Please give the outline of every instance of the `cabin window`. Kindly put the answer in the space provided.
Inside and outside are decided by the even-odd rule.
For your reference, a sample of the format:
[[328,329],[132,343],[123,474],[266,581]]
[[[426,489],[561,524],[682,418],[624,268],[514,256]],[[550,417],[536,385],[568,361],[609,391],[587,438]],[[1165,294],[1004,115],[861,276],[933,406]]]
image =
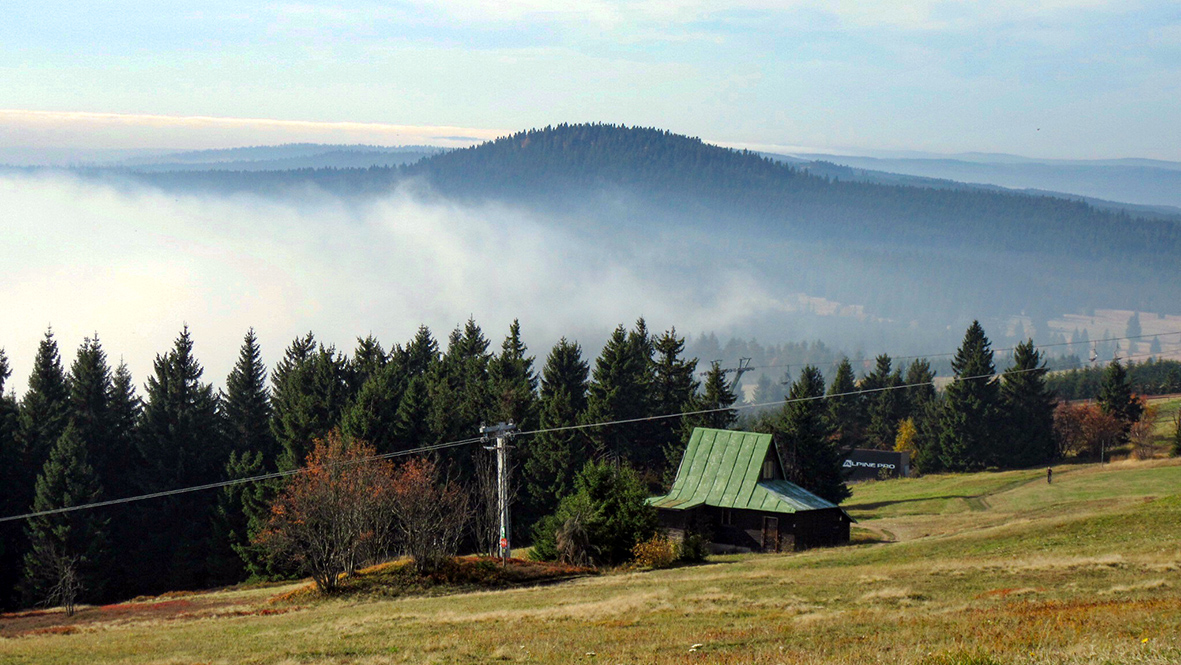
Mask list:
[[721,515],[721,524],[724,526],[733,526],[733,511],[728,508],[723,508]]
[[771,458],[764,461],[761,478],[763,480],[769,480],[774,478],[774,462]]

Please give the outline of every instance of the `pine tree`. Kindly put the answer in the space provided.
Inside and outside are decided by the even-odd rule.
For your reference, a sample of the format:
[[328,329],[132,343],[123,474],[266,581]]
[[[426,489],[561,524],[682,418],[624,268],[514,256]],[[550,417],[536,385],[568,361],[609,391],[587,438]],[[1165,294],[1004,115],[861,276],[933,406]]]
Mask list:
[[[675,327],[656,338],[654,344],[653,381],[651,394],[652,410],[656,416],[710,408],[701,404],[697,394],[699,383],[695,378],[697,359],[683,359],[685,339],[677,336]],[[678,465],[685,446],[688,432],[699,423],[683,417],[655,420],[653,429],[665,459],[665,476]],[[711,396],[720,400],[723,396],[719,393]],[[731,402],[720,406],[728,407],[734,402],[730,394]]]
[[[28,389],[20,406],[21,437],[24,449],[22,465],[25,469],[32,470],[40,469],[46,462],[50,451],[69,423],[71,412],[68,380],[62,366],[57,344],[50,328],[46,333],[39,346],[34,363],[34,368],[28,382]],[[27,481],[19,489],[26,502],[31,501],[32,483]]]
[[489,379],[493,405],[493,417],[496,421],[515,422],[519,429],[530,430],[537,426],[537,396],[538,378],[533,370],[533,357],[527,355],[527,348],[521,339],[519,320],[514,320],[510,327],[509,333],[502,345],[501,353],[490,360],[489,367]]
[[[25,556],[23,589],[27,600],[72,603],[73,598],[55,598],[55,593],[68,575],[76,575],[78,598],[91,599],[102,597],[108,555],[106,534],[107,520],[94,510],[81,510],[29,518],[27,533],[30,547]],[[35,497],[31,507],[33,513],[93,503],[102,499],[102,491],[96,472],[88,463],[85,444],[74,425],[68,425],[51,450],[50,456],[36,481]]]
[[404,351],[404,370],[408,378],[421,377],[426,377],[439,361],[439,346],[432,336],[429,328],[425,326],[420,326],[414,337],[407,345]]
[[[19,411],[15,398],[5,391],[5,382],[12,375],[4,349],[0,349],[0,486],[6,489],[0,492],[0,516],[9,516],[23,513],[28,504],[21,502],[22,496],[15,489],[24,485],[22,452],[19,445]],[[0,523],[0,608],[12,607],[16,604],[15,591],[20,573],[24,535],[19,522]]]
[[[142,417],[142,433],[137,442],[145,465],[140,487],[146,493],[220,481],[229,450],[224,440],[217,396],[211,385],[201,382],[203,370],[194,355],[191,335],[186,325],[170,352],[156,357],[153,376],[147,382],[147,400]],[[206,563],[209,551],[211,509],[216,496],[206,493],[190,493],[161,498],[142,506],[144,535],[140,568],[145,585],[151,588],[192,588],[208,582]]]
[[430,399],[428,378],[424,376],[415,376],[409,380],[405,391],[402,395],[395,417],[391,447],[393,451],[417,448],[434,442],[433,435],[430,425]]
[[1000,459],[995,460],[998,465],[1006,467],[1024,467],[1046,463],[1052,460],[1056,451],[1053,429],[1053,414],[1056,402],[1045,381],[1046,370],[1042,354],[1035,349],[1032,340],[1028,340],[1015,347],[1012,367],[1003,373],[1000,388],[1000,400],[1004,417],[1004,436]]
[[974,321],[966,331],[964,339],[951,364],[957,378],[947,388],[940,419],[939,448],[942,468],[954,471],[978,469],[995,462],[997,438],[998,383],[992,377],[995,372],[991,344],[979,322]]
[[849,496],[850,492],[844,481],[842,466],[846,451],[838,450],[833,438],[822,398],[825,392],[824,379],[818,369],[811,365],[804,367],[798,380],[792,384],[788,397],[775,428],[781,434],[780,451],[787,467],[788,480],[833,503],[839,503]]
[[1143,405],[1133,392],[1131,383],[1126,368],[1117,360],[1112,360],[1108,365],[1104,375],[1097,401],[1102,411],[1117,418],[1123,425],[1123,433],[1121,437],[1121,443],[1126,442],[1127,433],[1133,424],[1139,420],[1143,410]]
[[[109,409],[110,426],[113,435],[108,452],[108,459],[112,460],[112,467],[128,470],[119,477],[110,477],[103,489],[107,495],[116,498],[130,496],[136,488],[134,470],[142,466],[142,461],[139,455],[137,440],[142,412],[142,403],[136,392],[133,378],[128,367],[122,361],[114,372]],[[115,532],[119,530],[116,525]]]
[[542,370],[539,405],[541,434],[522,439],[524,490],[523,504],[526,522],[531,523],[542,516],[553,512],[561,499],[573,491],[575,477],[589,457],[586,437],[577,430],[545,431],[575,425],[586,410],[589,366],[583,359],[581,346],[562,338],[552,349]]

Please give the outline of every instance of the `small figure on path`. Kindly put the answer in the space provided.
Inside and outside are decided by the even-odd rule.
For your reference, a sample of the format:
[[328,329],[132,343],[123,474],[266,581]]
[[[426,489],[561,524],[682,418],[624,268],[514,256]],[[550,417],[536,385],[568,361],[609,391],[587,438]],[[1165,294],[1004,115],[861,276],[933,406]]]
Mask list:
[[1052,478],[1053,472],[1052,468],[1047,468],[1047,483],[1050,484],[1052,483]]

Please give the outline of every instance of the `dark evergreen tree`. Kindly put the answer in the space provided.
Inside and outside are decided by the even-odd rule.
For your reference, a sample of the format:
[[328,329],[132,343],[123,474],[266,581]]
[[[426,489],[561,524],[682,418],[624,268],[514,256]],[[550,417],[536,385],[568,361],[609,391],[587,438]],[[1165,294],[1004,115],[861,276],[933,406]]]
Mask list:
[[[705,427],[717,429],[729,429],[737,419],[737,410],[731,408],[737,400],[724,371],[717,361],[713,361],[706,375],[701,394],[697,396],[692,405],[693,410],[708,412],[695,414],[687,419],[691,427]],[[675,457],[670,454],[669,461],[674,471],[679,462],[691,429],[678,442]]]
[[[279,489],[278,484],[267,481],[257,481],[225,486],[219,493],[214,510],[212,537],[215,546],[211,551],[209,561],[210,581],[216,584],[232,583],[244,579],[271,579],[282,576],[284,572],[253,540],[264,528],[270,516],[270,508]],[[250,478],[268,473],[267,458],[261,451],[231,451],[224,473],[227,480]]]
[[358,338],[358,343],[351,362],[349,378],[350,388],[354,395],[360,391],[366,382],[380,370],[388,361],[392,354],[387,354],[377,339],[370,334],[364,338]]
[[238,453],[253,452],[260,453],[269,464],[274,461],[278,453],[271,422],[272,415],[270,393],[267,383],[267,370],[261,359],[261,353],[255,333],[251,327],[244,337],[238,360],[226,379],[226,391],[222,401],[229,447]]
[[[24,513],[28,503],[21,503],[22,495],[16,490],[26,485],[22,451],[19,444],[19,412],[16,400],[6,389],[5,384],[11,373],[6,353],[0,348],[0,487],[6,488],[0,494],[0,515],[9,516]],[[19,579],[23,554],[24,535],[20,522],[0,522],[0,608],[9,608],[16,605],[16,586]]]
[[539,405],[541,433],[520,440],[523,457],[523,504],[525,521],[530,524],[543,515],[554,513],[559,501],[573,491],[574,477],[588,459],[587,438],[578,430],[554,430],[575,425],[586,410],[589,365],[583,360],[581,346],[562,338],[552,349],[542,370]]
[[[96,510],[81,510],[29,518],[26,534],[30,545],[24,559],[24,579],[22,584],[26,600],[30,602],[60,602],[66,599],[54,598],[54,592],[69,574],[75,576],[79,600],[87,601],[102,598],[109,558],[108,543],[106,536],[107,520]],[[93,503],[103,498],[98,476],[87,460],[86,446],[74,425],[68,425],[52,449],[46,464],[37,478],[31,512],[39,512]]]
[[405,391],[402,395],[395,417],[391,446],[391,450],[406,450],[416,448],[435,442],[430,425],[430,398],[428,378],[424,376],[415,376],[409,380]]
[[331,430],[339,426],[343,412],[350,400],[348,359],[331,347],[320,346],[316,350],[313,336],[310,332],[306,337],[296,339],[289,348],[284,359],[276,368],[273,382],[272,405],[276,439],[281,449],[278,465],[283,471],[300,467],[315,440],[325,437]]
[[[596,361],[588,391],[588,406],[583,418],[584,424],[604,423],[648,417],[649,359],[644,357],[641,336],[635,333],[629,336],[621,324],[613,332]],[[596,455],[610,460],[647,461],[649,456],[644,448],[646,428],[643,423],[621,423],[590,428],[587,432]]]
[[851,494],[844,480],[842,465],[847,451],[838,450],[826,413],[823,397],[825,393],[824,379],[818,369],[811,365],[804,367],[798,380],[792,384],[786,403],[774,428],[780,435],[779,440],[780,452],[785,463],[788,480],[831,502],[838,504]]
[[426,377],[433,368],[439,361],[439,346],[432,336],[430,329],[425,326],[420,326],[412,340],[408,343],[403,352],[404,358],[404,370],[408,378],[421,377]]
[[905,415],[905,404],[903,392],[897,388],[903,383],[900,371],[891,369],[892,363],[891,358],[884,353],[876,358],[875,370],[865,378],[862,385],[867,405],[868,424],[867,431],[867,441],[871,447],[882,450],[892,450],[897,432],[898,423]]
[[1127,433],[1133,424],[1138,421],[1143,411],[1143,404],[1134,393],[1125,366],[1116,358],[1108,364],[1098,396],[1098,403],[1103,412],[1115,416],[1123,425],[1123,434],[1120,442],[1126,442]]
[[942,424],[944,405],[942,400],[938,395],[925,403],[912,417],[915,419],[916,435],[914,442],[914,450],[911,460],[912,466],[918,471],[925,474],[941,472],[945,470],[944,459],[941,446],[942,432]]
[[779,390],[772,379],[765,373],[760,373],[752,397],[753,404],[768,404],[782,400],[784,396],[781,390]]
[[[428,404],[430,429],[435,442],[453,441],[477,436],[480,425],[488,420],[493,409],[488,370],[492,356],[488,351],[489,343],[474,320],[469,318],[462,329],[457,328],[450,334],[447,352],[434,367],[428,383],[429,397]],[[467,447],[448,449],[443,456],[465,480],[474,470],[472,450]]]
[[86,338],[78,350],[70,371],[69,383],[70,389],[71,420],[86,449],[89,462],[97,474],[102,487],[117,486],[128,471],[127,461],[124,455],[114,449],[113,440],[115,436],[110,408],[113,395],[113,380],[106,356],[96,336],[94,339]]
[[1141,322],[1138,311],[1132,314],[1129,318],[1126,327],[1125,336],[1129,338],[1139,338],[1142,334]]
[[[239,357],[226,382],[226,391],[221,400],[222,411],[229,455],[224,467],[224,476],[227,480],[255,476],[274,470],[278,451],[273,432],[270,392],[267,386],[267,370],[261,359],[261,352],[253,329],[249,329],[244,337]],[[212,543],[208,564],[211,582],[222,583],[240,581],[247,574],[256,575],[267,565],[260,554],[252,548],[250,540],[261,528],[269,514],[269,504],[278,491],[279,483],[262,481],[245,485],[231,485],[221,490],[215,507],[212,527]]]
[[1001,375],[1000,400],[1004,422],[1002,444],[998,447],[1002,457],[996,461],[1001,467],[1025,467],[1047,463],[1053,459],[1056,451],[1053,429],[1053,414],[1056,402],[1045,382],[1046,369],[1042,354],[1035,349],[1031,339],[1017,345],[1014,350],[1013,365]]
[[907,387],[904,392],[905,406],[905,413],[903,417],[914,417],[922,411],[926,404],[935,398],[936,392],[934,384],[935,373],[927,359],[915,359],[909,364],[903,382]]
[[[114,372],[108,411],[111,436],[106,453],[107,463],[112,472],[108,473],[103,488],[104,494],[111,498],[122,498],[137,495],[143,462],[137,444],[143,404],[137,395],[130,369],[122,361]],[[110,517],[109,535],[112,552],[136,552],[143,534],[137,521],[144,507],[134,504],[122,504],[104,509],[104,514]],[[140,590],[136,556],[115,556],[107,589],[113,597],[131,597]]]
[[[145,492],[154,492],[215,482],[221,479],[229,450],[224,440],[217,396],[210,384],[200,382],[203,370],[194,355],[192,338],[186,325],[170,352],[156,357],[153,376],[147,382],[147,402],[143,410],[141,435],[137,440],[144,465],[140,487]],[[209,552],[211,511],[217,495],[195,492],[165,497],[142,504],[142,543],[137,552],[140,556],[138,572],[145,587],[152,590],[193,588],[205,585],[209,580],[206,564]]]
[[[698,359],[686,359],[682,357],[685,347],[685,339],[676,335],[676,329],[672,328],[656,338],[653,344],[655,359],[652,365],[652,375],[651,408],[654,415],[665,415],[710,408],[702,404],[696,395],[699,384],[695,377]],[[688,433],[693,426],[704,426],[704,420],[698,421],[683,417],[654,420],[652,429],[663,452],[665,461],[664,476],[675,470],[685,447]],[[730,394],[731,402],[716,408],[728,407],[734,402]],[[722,394],[718,393],[709,397],[722,398]]]
[[342,433],[349,438],[369,442],[380,454],[396,450],[397,415],[406,385],[406,378],[401,370],[401,359],[388,363],[377,369],[370,375],[343,416],[341,427]]
[[834,432],[839,445],[851,449],[863,446],[865,434],[860,415],[859,403],[861,399],[856,385],[852,366],[848,358],[844,356],[838,365],[827,392],[826,413],[829,428]]
[[24,448],[22,466],[30,475],[18,490],[26,506],[32,499],[32,475],[43,467],[51,450],[69,423],[71,414],[70,395],[68,380],[62,366],[57,344],[50,329],[39,345],[32,373],[28,382],[28,389],[20,406],[21,439]]
[[990,342],[979,322],[974,321],[966,331],[964,339],[951,364],[955,374],[955,380],[947,387],[941,415],[939,445],[942,468],[953,471],[979,469],[996,461],[997,433],[998,384],[993,377],[995,370]]
[[492,419],[505,422],[512,421],[522,430],[535,430],[537,423],[537,396],[538,378],[533,369],[534,358],[527,355],[527,348],[521,339],[519,321],[514,320],[502,345],[501,353],[490,360],[488,371],[493,407]]

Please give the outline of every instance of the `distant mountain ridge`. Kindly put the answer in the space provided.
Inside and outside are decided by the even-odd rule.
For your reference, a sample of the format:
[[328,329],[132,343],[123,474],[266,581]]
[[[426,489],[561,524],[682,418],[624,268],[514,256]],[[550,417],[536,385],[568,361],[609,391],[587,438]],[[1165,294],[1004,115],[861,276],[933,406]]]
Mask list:
[[[710,275],[745,274],[777,293],[801,293],[842,303],[862,305],[878,319],[904,322],[930,316],[930,326],[966,317],[1006,316],[1025,311],[1034,319],[1095,307],[1160,311],[1177,311],[1181,277],[1176,269],[1181,251],[1181,223],[1166,213],[1139,214],[1071,199],[947,181],[931,182],[819,162],[786,163],[755,152],[727,149],[663,130],[602,124],[577,124],[527,130],[468,148],[440,152],[403,165],[251,171],[246,169],[117,174],[162,188],[199,192],[250,192],[275,195],[318,188],[345,197],[384,196],[404,185],[428,202],[433,198],[480,206],[492,202],[644,262],[648,246],[696,288],[709,288]],[[110,177],[110,170],[87,171],[95,177]],[[666,258],[679,250],[683,259]]]

